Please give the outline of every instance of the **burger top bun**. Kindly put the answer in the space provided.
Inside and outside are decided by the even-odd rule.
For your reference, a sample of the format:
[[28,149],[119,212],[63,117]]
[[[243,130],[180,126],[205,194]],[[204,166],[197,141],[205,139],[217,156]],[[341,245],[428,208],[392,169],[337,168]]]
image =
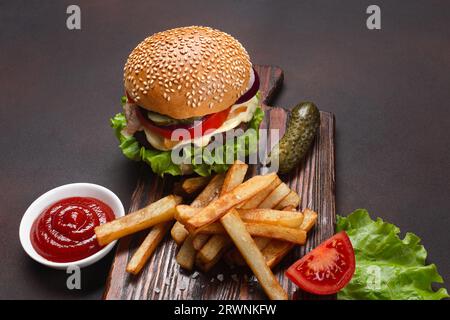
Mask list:
[[177,119],[184,119],[196,116],[201,116],[221,111],[233,105],[246,90],[249,83],[251,71],[251,64],[248,54],[243,46],[234,38],[228,34],[208,27],[191,26],[172,29],[154,34],[140,43],[130,54],[124,68],[124,85],[129,96],[141,107]]

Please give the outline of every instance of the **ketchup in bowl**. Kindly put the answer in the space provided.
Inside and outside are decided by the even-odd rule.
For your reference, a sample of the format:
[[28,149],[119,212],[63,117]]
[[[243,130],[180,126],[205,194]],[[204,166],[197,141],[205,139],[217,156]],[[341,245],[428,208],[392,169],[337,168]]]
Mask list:
[[88,257],[102,249],[102,247],[97,242],[94,230],[96,226],[107,222],[113,220],[115,216],[111,208],[103,202],[97,199],[89,197],[72,197],[63,199],[51,205],[43,211],[33,223],[30,236],[32,245],[36,252],[48,260],[55,262],[73,262]]

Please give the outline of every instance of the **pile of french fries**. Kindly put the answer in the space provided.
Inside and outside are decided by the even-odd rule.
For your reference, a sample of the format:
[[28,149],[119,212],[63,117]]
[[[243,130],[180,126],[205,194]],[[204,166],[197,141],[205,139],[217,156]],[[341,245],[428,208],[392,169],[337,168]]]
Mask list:
[[96,228],[97,241],[102,245],[132,233],[151,228],[147,236],[130,260],[127,266],[127,272],[138,274],[169,230],[174,240],[180,247],[175,259],[182,268],[192,270],[196,267],[202,271],[207,272],[222,259],[231,266],[241,266],[248,265],[253,272],[269,298],[279,300],[289,298],[271,271],[295,245],[303,245],[306,241],[308,231],[312,229],[317,219],[317,214],[308,208],[301,212],[295,211],[301,201],[299,195],[288,187],[275,173],[253,177],[244,181],[249,166],[237,160],[225,174],[217,174],[212,179],[204,178],[191,178],[184,181],[181,186],[186,193],[194,193],[204,188],[190,205],[181,204],[182,199],[175,195],[170,195],[157,201],[142,209]]

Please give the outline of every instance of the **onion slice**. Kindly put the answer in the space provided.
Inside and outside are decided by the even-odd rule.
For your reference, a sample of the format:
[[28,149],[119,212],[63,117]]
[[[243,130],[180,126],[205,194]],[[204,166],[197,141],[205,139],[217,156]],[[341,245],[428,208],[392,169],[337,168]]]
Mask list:
[[260,84],[259,77],[255,69],[253,67],[252,70],[254,75],[255,76],[250,78],[250,84],[253,77],[253,82],[250,87],[235,103],[236,104],[241,104],[249,100],[255,96],[259,89]]

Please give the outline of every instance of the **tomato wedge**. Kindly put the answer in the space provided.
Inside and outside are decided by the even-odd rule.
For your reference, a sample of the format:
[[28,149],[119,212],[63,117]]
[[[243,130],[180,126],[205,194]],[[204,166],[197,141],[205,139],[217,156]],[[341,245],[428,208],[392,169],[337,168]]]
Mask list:
[[351,279],[355,270],[355,257],[353,248],[349,238],[344,230],[325,241],[302,258],[289,267],[286,272],[286,276],[302,289],[310,293],[322,295],[334,294],[343,288]]

